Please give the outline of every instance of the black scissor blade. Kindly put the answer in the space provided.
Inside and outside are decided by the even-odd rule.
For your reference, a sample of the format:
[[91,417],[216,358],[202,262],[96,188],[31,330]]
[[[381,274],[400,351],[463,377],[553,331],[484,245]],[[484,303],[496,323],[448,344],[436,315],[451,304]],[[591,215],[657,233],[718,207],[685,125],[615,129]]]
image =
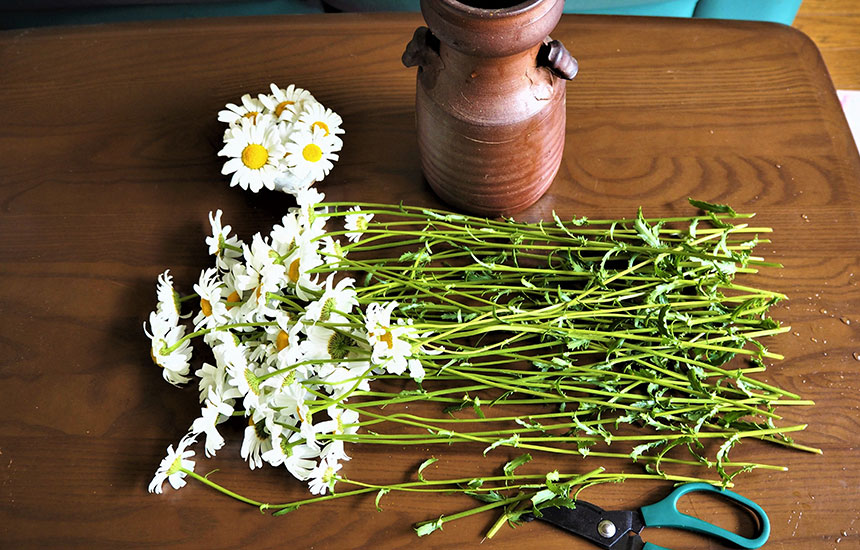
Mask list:
[[[636,538],[627,536],[631,531],[638,532],[634,527],[634,512],[626,511],[606,511],[595,505],[584,501],[578,500],[575,508],[555,507],[548,507],[540,510],[540,515],[530,514],[522,519],[538,519],[552,524],[560,528],[589,540],[596,545],[606,550],[622,549],[627,550],[640,550],[642,547],[628,546],[634,542],[621,539]],[[601,528],[601,522],[609,522],[613,525],[611,529],[605,525]]]

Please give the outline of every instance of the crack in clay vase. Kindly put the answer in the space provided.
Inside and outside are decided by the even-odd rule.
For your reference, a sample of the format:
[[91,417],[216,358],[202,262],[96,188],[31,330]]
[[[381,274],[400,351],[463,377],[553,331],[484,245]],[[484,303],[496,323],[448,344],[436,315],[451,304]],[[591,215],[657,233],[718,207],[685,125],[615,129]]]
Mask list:
[[465,211],[488,216],[509,215],[530,206],[547,191],[559,168],[564,145],[565,121],[565,85],[577,72],[577,63],[561,43],[547,36],[559,22],[564,0],[421,0],[421,9],[428,26],[418,28],[402,56],[405,66],[418,66],[416,101],[416,121],[419,149],[423,173],[433,190],[446,202]]

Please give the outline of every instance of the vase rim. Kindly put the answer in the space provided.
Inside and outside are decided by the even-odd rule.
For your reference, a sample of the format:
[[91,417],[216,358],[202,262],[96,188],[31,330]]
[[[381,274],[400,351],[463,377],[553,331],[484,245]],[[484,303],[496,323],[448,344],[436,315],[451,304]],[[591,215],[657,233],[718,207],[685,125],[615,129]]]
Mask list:
[[[421,0],[421,9],[428,27],[441,42],[460,52],[481,57],[500,57],[523,53],[541,43],[558,23],[563,11],[564,0],[508,0],[504,1],[452,0]],[[508,6],[496,8],[476,7],[476,6]]]
[[536,6],[546,0],[523,0],[514,3],[510,2],[504,2],[512,4],[506,7],[493,8],[489,7],[488,8],[473,6],[466,0],[440,0],[442,4],[446,5],[450,8],[465,14],[480,17],[485,17],[491,13],[495,17],[515,16],[528,11]]

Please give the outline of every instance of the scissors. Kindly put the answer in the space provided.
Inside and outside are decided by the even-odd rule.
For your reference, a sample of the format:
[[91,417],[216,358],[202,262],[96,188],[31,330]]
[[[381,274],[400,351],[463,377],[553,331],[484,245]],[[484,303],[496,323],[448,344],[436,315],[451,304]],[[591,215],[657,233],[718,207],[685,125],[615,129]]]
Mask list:
[[[635,510],[607,511],[591,503],[577,500],[575,508],[557,507],[550,506],[539,510],[539,515],[532,512],[522,515],[521,519],[527,521],[539,519],[582,537],[606,550],[669,550],[652,543],[644,542],[639,533],[645,527],[670,527],[701,533],[728,542],[745,549],[757,549],[764,545],[770,535],[770,523],[763,509],[754,502],[736,493],[705,483],[688,483],[678,487],[662,500]],[[757,518],[759,532],[755,538],[746,538],[700,519],[677,511],[677,503],[680,497],[691,492],[712,492],[745,508]]]

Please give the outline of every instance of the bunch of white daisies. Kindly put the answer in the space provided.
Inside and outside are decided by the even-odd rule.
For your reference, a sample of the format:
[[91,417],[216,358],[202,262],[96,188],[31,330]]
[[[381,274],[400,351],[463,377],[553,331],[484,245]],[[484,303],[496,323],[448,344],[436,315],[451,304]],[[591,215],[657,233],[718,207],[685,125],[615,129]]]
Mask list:
[[271,94],[261,94],[255,99],[249,94],[242,95],[239,105],[230,103],[218,115],[218,120],[230,124],[223,137],[224,147],[218,154],[229,158],[223,166],[222,174],[232,175],[230,185],[257,192],[263,188],[282,190],[293,194],[309,188],[314,182],[322,180],[332,168],[342,147],[341,117],[314,99],[309,91],[291,85],[284,89],[271,83]]
[[[200,436],[205,437],[205,454],[212,457],[225,443],[218,426],[235,415],[248,419],[240,454],[253,470],[264,463],[285,468],[298,479],[309,481],[311,492],[321,495],[332,483],[342,461],[350,459],[344,449],[344,436],[358,432],[358,412],[349,408],[348,399],[353,392],[367,390],[374,374],[405,374],[419,381],[425,376],[420,357],[434,352],[421,347],[428,334],[419,334],[408,319],[393,317],[397,302],[360,304],[351,278],[339,277],[336,269],[321,277],[319,267],[336,263],[345,255],[339,241],[326,232],[325,210],[313,207],[324,196],[313,188],[296,194],[300,207],[292,209],[268,235],[255,234],[249,244],[238,239],[221,220],[222,212],[210,213],[212,235],[205,239],[216,265],[202,272],[191,296],[179,297],[168,270],[157,278],[157,306],[144,328],[151,341],[151,356],[168,382],[177,386],[191,381],[192,338],[200,337],[212,353],[195,372],[202,410],[175,451],[171,446],[149,489],[158,493],[165,478],[175,487],[184,485],[180,464],[193,467],[188,448]],[[345,214],[345,230],[336,233],[357,242],[371,215],[355,209]],[[183,305],[189,302],[200,305],[196,312],[183,314]]]

